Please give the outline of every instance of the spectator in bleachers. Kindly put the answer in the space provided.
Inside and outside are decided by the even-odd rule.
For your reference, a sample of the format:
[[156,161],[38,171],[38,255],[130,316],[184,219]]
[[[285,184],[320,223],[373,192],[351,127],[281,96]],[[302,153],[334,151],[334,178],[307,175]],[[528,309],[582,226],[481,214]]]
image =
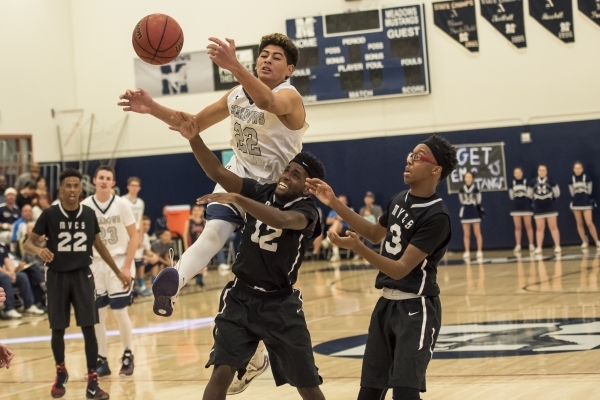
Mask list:
[[16,190],[19,190],[25,186],[29,183],[35,184],[37,179],[40,175],[40,167],[38,163],[32,162],[29,167],[29,171],[22,174],[16,179],[14,186]]
[[574,163],[572,181],[569,185],[569,190],[572,197],[572,201],[570,207],[574,215],[576,222],[577,230],[582,242],[581,248],[585,250],[589,246],[587,237],[585,233],[585,227],[586,225],[596,247],[596,251],[600,251],[600,243],[595,225],[593,221],[592,210],[598,205],[591,196],[592,190],[592,179],[584,173],[584,168],[582,163],[578,161]]
[[483,259],[483,255],[482,251],[483,241],[481,231],[482,205],[482,200],[481,193],[475,184],[473,175],[470,171],[463,176],[464,184],[459,193],[459,199],[461,206],[459,216],[461,220],[461,224],[463,229],[463,239],[465,250],[463,255],[463,259],[470,259],[470,250],[471,226],[476,239],[477,251],[476,256],[477,260]]
[[15,204],[17,192],[13,187],[6,189],[4,193],[5,198],[5,202],[0,205],[0,243],[10,243],[12,238],[12,225],[21,215],[20,209]]
[[383,213],[381,206],[374,204],[375,198],[373,191],[366,191],[364,198],[364,206],[359,210],[359,214],[365,218],[365,210],[369,210],[371,214],[375,217],[376,223],[379,219],[379,218]]
[[[150,229],[151,221],[149,217],[143,214],[141,224],[141,244],[135,254],[136,276],[136,281],[135,292],[141,296],[148,296],[152,294],[150,290],[146,287],[144,276],[145,278],[146,268],[148,263],[145,260],[151,250],[151,246],[148,233]],[[150,271],[152,268],[150,265]],[[156,272],[155,274],[152,276],[156,276]]]
[[8,246],[0,246],[0,261],[2,264],[0,267],[0,285],[6,293],[7,299],[4,308],[4,315],[11,319],[20,319],[23,315],[16,310],[13,289],[13,285],[18,288],[20,296],[23,301],[24,315],[43,315],[44,311],[40,310],[35,304],[28,276],[23,272],[18,272],[9,255]]
[[51,196],[48,190],[47,183],[45,177],[40,175],[36,181],[36,185],[35,189],[31,195],[32,200],[31,204],[35,206],[39,203],[39,199],[46,198],[49,205],[51,201]]
[[[26,234],[20,239],[16,248],[16,255],[20,260],[18,262],[17,271],[22,271],[27,274],[31,285],[32,292],[34,299],[34,304],[44,310],[46,306],[46,294],[45,277],[44,273],[45,269],[44,263],[42,259],[32,254],[25,252],[24,248],[24,244],[28,237],[31,233],[35,224],[32,222],[26,223]],[[39,247],[45,247],[46,245],[45,237],[43,235],[36,244]]]
[[171,232],[167,229],[165,229],[159,234],[159,239],[152,243],[151,248],[152,253],[156,256],[153,260],[152,267],[152,282],[153,284],[157,274],[163,269],[175,263],[170,260],[170,250],[175,250]]
[[28,204],[31,205],[32,203],[32,195],[35,191],[35,185],[30,183],[21,188],[18,193],[16,199],[16,205],[21,209],[22,209],[24,205]]
[[36,205],[32,208],[32,218],[33,222],[37,221],[37,220],[43,211],[49,207],[50,207],[50,203],[46,197],[41,197],[36,200],[38,200]]
[[557,223],[558,212],[556,205],[556,200],[560,195],[560,188],[552,179],[548,177],[548,171],[546,165],[538,165],[538,177],[532,181],[528,190],[532,196],[533,204],[534,217],[536,225],[536,242],[537,246],[535,250],[535,255],[541,255],[542,251],[546,221],[555,246],[554,252],[558,254],[561,253],[560,240],[560,234]]
[[33,217],[32,206],[26,203],[21,209],[21,216],[13,223],[12,228],[12,235],[11,242],[18,242],[21,238],[27,234],[27,223],[33,222]]
[[0,175],[0,203],[4,203],[5,200],[4,193],[8,186],[7,184],[7,180],[5,175]]
[[167,230],[166,213],[166,207],[168,206],[164,206],[162,212],[162,216],[156,219],[154,228],[153,233],[157,238],[159,237],[161,233],[165,230]]
[[[341,236],[345,236],[345,231],[349,229],[349,225],[333,210],[331,210],[326,220],[326,224],[329,225],[329,229]],[[327,238],[322,242],[327,242],[327,245],[331,244],[332,250],[332,255],[329,261],[334,262],[340,261],[339,247],[330,243]],[[337,197],[343,205],[348,205],[348,201],[346,195],[341,195]]]
[[184,228],[184,232],[187,236],[183,242],[184,246],[184,251],[196,241],[200,236],[204,229],[206,222],[204,218],[204,208],[202,205],[192,204],[190,212],[190,217],[185,223]]

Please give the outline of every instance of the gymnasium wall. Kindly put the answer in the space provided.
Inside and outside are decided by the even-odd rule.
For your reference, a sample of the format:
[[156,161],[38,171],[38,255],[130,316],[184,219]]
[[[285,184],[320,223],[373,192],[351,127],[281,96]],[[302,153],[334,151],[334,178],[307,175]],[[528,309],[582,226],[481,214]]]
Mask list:
[[[569,208],[570,197],[567,186],[571,179],[573,162],[578,159],[584,163],[587,175],[593,178],[596,197],[600,201],[600,166],[597,161],[598,147],[596,143],[600,130],[600,120],[535,125],[531,126],[532,143],[524,144],[520,142],[521,127],[506,127],[456,131],[443,133],[452,143],[492,142],[501,137],[505,145],[507,172],[511,178],[514,166],[522,166],[527,178],[535,178],[538,164],[547,163],[550,175],[559,183],[562,194],[557,203],[560,214],[558,220],[563,245],[580,243],[572,214]],[[308,143],[303,148],[318,156],[326,166],[326,179],[338,194],[347,194],[351,205],[357,210],[362,206],[364,193],[369,189],[375,193],[377,203],[384,207],[392,196],[404,189],[403,176],[407,153],[429,134],[418,134],[332,142]],[[161,214],[163,204],[191,204],[196,198],[213,190],[214,185],[204,174],[191,153],[119,158],[116,168],[118,186],[125,191],[127,177],[137,174],[142,180],[142,190],[140,196],[146,201],[147,207],[146,213],[151,216],[153,221]],[[483,202],[486,212],[482,225],[485,249],[514,247],[513,225],[509,216],[510,202],[507,192],[483,193]],[[453,234],[450,250],[462,250],[462,232],[458,215],[459,208],[458,195],[447,195],[447,186],[444,181],[438,188],[438,194],[443,197],[451,213]],[[547,245],[552,244],[548,233],[546,237]],[[600,216],[595,212],[596,223],[600,222]],[[328,209],[319,203],[326,215]],[[577,140],[565,140],[568,136]]]

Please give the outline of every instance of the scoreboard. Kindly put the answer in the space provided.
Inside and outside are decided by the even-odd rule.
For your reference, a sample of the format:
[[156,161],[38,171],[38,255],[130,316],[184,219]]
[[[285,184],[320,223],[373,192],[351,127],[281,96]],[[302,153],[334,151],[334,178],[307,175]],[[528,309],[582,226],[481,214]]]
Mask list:
[[299,59],[291,82],[301,94],[305,103],[372,98],[384,96],[400,96],[430,94],[430,88],[427,54],[424,10],[423,5],[415,5],[292,19],[286,21],[287,34],[294,42],[299,50]]

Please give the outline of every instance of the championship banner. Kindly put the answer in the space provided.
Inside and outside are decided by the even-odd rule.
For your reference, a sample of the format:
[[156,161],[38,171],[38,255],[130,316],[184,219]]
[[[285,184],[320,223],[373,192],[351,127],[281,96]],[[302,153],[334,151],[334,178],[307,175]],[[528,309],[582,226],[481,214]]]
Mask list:
[[524,21],[523,0],[480,0],[481,11],[481,15],[487,20],[510,42],[517,48],[526,48],[526,43]]
[[449,194],[458,193],[464,184],[464,176],[468,171],[473,174],[475,183],[481,192],[506,191],[507,185],[504,150],[504,143],[497,143],[454,145],[457,151],[458,164],[456,169],[447,177],[448,189]]
[[433,2],[434,23],[441,29],[471,52],[478,52],[479,48],[476,20],[475,4],[474,0],[459,0],[455,1]]
[[578,7],[581,12],[597,24],[600,25],[600,0],[578,0]]
[[[152,97],[178,95],[183,94],[212,92],[222,90],[227,90],[237,85],[237,81],[229,71],[222,69],[212,62],[206,51],[199,51],[188,53],[181,53],[173,62],[163,65],[151,65],[139,59],[134,59],[134,67],[136,87],[145,89]],[[254,73],[255,61],[258,55],[258,45],[236,47],[237,58],[250,72]]]
[[529,0],[529,7],[530,15],[542,25],[550,32],[565,43],[574,42],[573,17],[573,12],[571,0]]

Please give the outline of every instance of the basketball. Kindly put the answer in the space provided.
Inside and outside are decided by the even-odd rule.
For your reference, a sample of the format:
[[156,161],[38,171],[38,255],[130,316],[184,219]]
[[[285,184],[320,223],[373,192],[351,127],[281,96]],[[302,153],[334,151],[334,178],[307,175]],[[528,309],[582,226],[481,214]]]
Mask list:
[[168,63],[175,59],[179,54],[183,47],[184,37],[181,27],[176,20],[169,16],[164,14],[157,13],[148,15],[141,19],[135,26],[132,37],[133,48],[137,55],[145,62],[155,65],[160,65]]

